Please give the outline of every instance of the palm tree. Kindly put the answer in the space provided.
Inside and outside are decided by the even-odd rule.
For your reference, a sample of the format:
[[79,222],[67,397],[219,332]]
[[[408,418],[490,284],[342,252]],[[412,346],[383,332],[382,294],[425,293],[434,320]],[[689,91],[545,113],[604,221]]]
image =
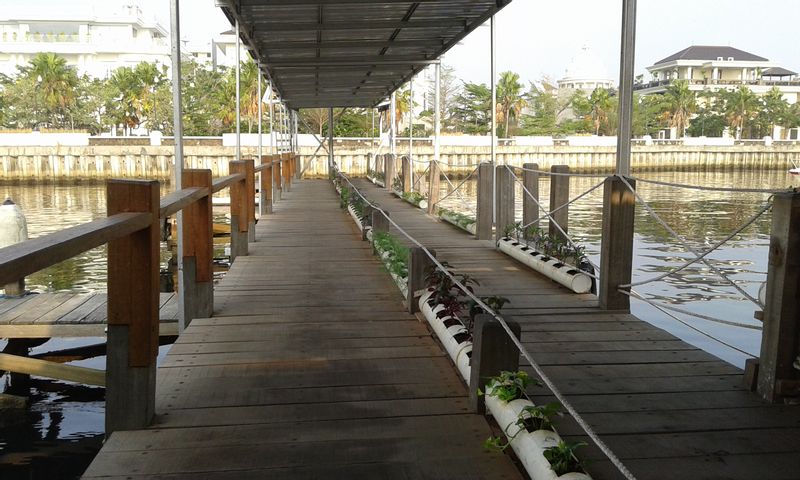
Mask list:
[[[409,87],[402,90],[398,90],[395,95],[395,131],[399,132],[400,128],[399,127],[403,117],[411,111],[412,107],[411,91]],[[409,128],[411,128],[411,120],[409,117]]]
[[609,125],[609,114],[613,108],[609,90],[599,87],[593,91],[588,100],[590,108],[590,113],[593,124],[595,128],[595,135],[599,135],[601,127]]
[[253,124],[257,123],[259,99],[258,94],[258,76],[260,73],[256,63],[251,60],[242,65],[240,72],[240,101],[241,115],[247,119],[248,129],[248,133],[252,133]]
[[679,138],[683,137],[689,122],[689,118],[696,112],[698,107],[695,93],[689,89],[688,81],[678,80],[671,83],[666,89],[664,96],[666,107],[666,111],[671,127],[675,127]]
[[747,86],[742,85],[735,90],[731,92],[726,91],[723,95],[725,102],[725,108],[726,118],[730,127],[735,129],[737,139],[741,139],[746,127],[748,127],[751,120],[754,119],[761,107],[761,102],[757,95],[750,90]]
[[503,136],[508,136],[512,118],[514,119],[514,126],[518,123],[522,110],[526,104],[523,86],[520,82],[520,76],[516,73],[508,71],[500,73],[500,78],[497,84],[497,112],[498,122],[504,124]]
[[63,123],[66,113],[75,102],[75,89],[78,83],[78,78],[74,69],[68,67],[64,58],[52,53],[39,53],[30,61],[30,65],[22,69],[22,73],[35,81],[35,94],[39,105],[43,107],[51,123]]

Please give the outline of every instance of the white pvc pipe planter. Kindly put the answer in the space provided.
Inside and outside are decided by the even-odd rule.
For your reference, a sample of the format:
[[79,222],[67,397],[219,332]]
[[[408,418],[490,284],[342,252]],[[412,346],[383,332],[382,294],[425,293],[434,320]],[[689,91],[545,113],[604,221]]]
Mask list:
[[447,212],[440,212],[439,217],[449,223],[473,235],[476,235],[476,222],[463,226],[458,223],[458,219]]
[[448,316],[439,319],[436,314],[444,309],[444,305],[439,305],[431,306],[428,301],[434,292],[428,291],[419,298],[419,305],[421,312],[431,326],[450,357],[457,367],[459,372],[468,385],[470,380],[470,354],[472,350],[472,342],[469,340],[463,340],[459,341],[455,336],[469,333],[463,325],[445,326],[445,321],[454,317]]
[[533,406],[533,403],[526,399],[520,399],[509,402],[502,401],[486,392],[485,401],[486,407],[510,440],[510,445],[533,480],[591,480],[589,476],[583,473],[572,472],[557,477],[543,453],[546,448],[557,446],[562,438],[555,432],[548,430],[538,430],[530,433],[524,428],[520,429],[516,424],[520,414],[526,406]]
[[[402,277],[390,271],[391,276],[404,298],[407,298],[408,292],[408,286],[407,288],[408,281],[407,277]],[[378,249],[377,251],[380,258],[388,270],[389,266],[389,260],[393,254],[392,252],[382,250]],[[369,231],[368,236],[373,232]]]
[[427,199],[423,198],[415,202],[413,199],[405,197],[402,193],[397,191],[393,190],[393,194],[402,200],[412,205],[421,209],[427,209],[428,205]]
[[498,249],[502,252],[542,274],[577,293],[586,293],[590,291],[592,286],[592,278],[574,266],[562,262],[552,257],[548,257],[528,246],[513,239],[507,237],[498,240]]
[[363,231],[364,227],[362,222],[360,218],[359,218],[352,205],[348,205],[347,209],[357,226],[358,226],[359,230]]

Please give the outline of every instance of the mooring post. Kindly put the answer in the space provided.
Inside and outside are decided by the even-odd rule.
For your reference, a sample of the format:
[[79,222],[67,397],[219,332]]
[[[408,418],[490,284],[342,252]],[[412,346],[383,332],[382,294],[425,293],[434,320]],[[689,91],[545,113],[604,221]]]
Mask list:
[[[632,276],[633,245],[635,202],[635,195],[625,184],[620,177],[616,176],[605,179],[601,245],[599,292],[600,308],[608,310],[630,310],[630,299],[628,295],[619,292],[619,285],[630,284]],[[634,189],[636,185],[633,179],[625,178]]]
[[282,199],[282,189],[283,191],[282,182],[282,159],[280,154],[275,154],[273,157],[273,200],[277,201]]
[[[570,177],[564,174],[569,173],[569,165],[553,165],[550,172],[555,175],[551,175],[550,184],[550,210],[551,212],[569,202],[569,181]],[[551,215],[552,219],[549,225],[549,234],[551,238],[560,238],[566,242],[566,237],[556,226],[554,222],[558,224],[565,233],[568,233],[568,213],[569,207],[564,207]]]
[[433,159],[430,163],[428,186],[428,207],[427,211],[429,215],[433,215],[437,212],[440,190],[440,168],[437,160]]
[[149,227],[108,243],[108,311],[106,377],[106,407],[105,430],[107,436],[118,430],[133,430],[146,428],[154,418],[155,400],[156,361],[159,342],[159,265],[160,243],[159,212],[159,182],[153,181],[109,180],[107,184],[107,212],[109,216],[129,212],[148,212],[152,217]]
[[188,169],[183,171],[182,184],[184,188],[197,187],[207,189],[209,195],[185,207],[183,211],[184,244],[183,249],[183,268],[180,272],[179,290],[184,299],[184,310],[178,327],[181,333],[194,318],[209,318],[213,312],[213,228],[211,191],[212,181],[212,170]]
[[248,224],[247,236],[248,242],[255,242],[255,225],[256,215],[255,196],[256,192],[255,185],[255,165],[253,159],[248,159],[243,161],[245,162],[245,175],[246,179],[245,186],[245,203],[247,207],[247,215],[246,217]]
[[523,192],[523,225],[539,225],[533,223],[539,219],[539,207],[537,203],[539,200],[539,165],[535,163],[525,163],[523,166],[523,184],[528,193]]
[[477,238],[480,240],[490,240],[492,237],[493,213],[493,178],[494,170],[491,163],[486,162],[480,164],[478,168],[477,211],[476,228]]
[[374,177],[375,172],[374,167],[373,153],[369,152],[367,153],[366,162],[366,173],[367,177]]
[[273,213],[273,175],[272,156],[263,156],[262,164],[268,165],[262,170],[260,178],[260,188],[262,193],[261,197],[263,200],[263,204],[259,206],[261,215],[269,214]]
[[788,397],[800,397],[800,294],[800,212],[800,193],[781,193],[774,196],[773,204],[767,279],[761,348],[757,371],[757,390],[760,396],[769,402],[778,402]]
[[496,220],[495,239],[496,241],[503,237],[506,229],[515,223],[515,182],[512,171],[505,165],[499,165],[495,167],[497,179],[496,182]]
[[287,153],[282,153],[281,158],[283,167],[282,168],[282,173],[283,189],[287,192],[291,192],[291,161],[290,159],[291,155]]
[[406,156],[401,157],[402,165],[402,193],[409,193],[412,189],[412,166],[410,158]]
[[385,170],[385,188],[387,191],[391,191],[394,189],[393,185],[396,174],[396,156],[393,154],[387,154],[384,156],[385,162],[384,166]]
[[[408,286],[407,304],[408,312],[412,314],[420,311],[416,293],[426,287],[425,278],[429,268],[435,265],[431,258],[426,254],[425,250],[419,247],[413,247],[409,249],[407,288]],[[437,253],[433,250],[429,250],[434,257]]]
[[[519,350],[502,326],[493,316],[486,314],[479,314],[475,316],[473,335],[473,345],[469,389],[469,397],[471,410],[475,413],[481,414],[485,413],[484,397],[478,394],[478,390],[485,391],[486,383],[493,377],[497,376],[503,371],[516,372],[519,367]],[[519,325],[509,317],[504,316],[505,321],[515,336],[519,339],[521,330]]]
[[[249,209],[247,203],[247,197],[246,178],[233,183],[230,188],[231,240],[230,252],[231,263],[240,255],[248,256],[248,238],[249,240],[248,227],[249,223],[248,218]],[[246,176],[247,168],[245,161],[231,161],[229,169],[232,175],[240,173]]]
[[293,153],[293,169],[294,175],[297,180],[301,180],[302,176],[301,161],[300,163],[301,158],[299,154],[295,153],[294,155]]

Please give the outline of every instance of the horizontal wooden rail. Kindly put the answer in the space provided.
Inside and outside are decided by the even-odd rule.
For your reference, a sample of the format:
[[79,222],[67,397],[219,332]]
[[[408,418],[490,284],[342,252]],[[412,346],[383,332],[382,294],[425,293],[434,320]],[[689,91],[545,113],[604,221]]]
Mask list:
[[238,174],[234,174],[214,180],[212,184],[212,193],[215,193],[223,189],[228,187],[237,182],[245,180],[245,175],[240,173]]
[[162,219],[175,214],[198,200],[202,199],[209,194],[208,190],[204,188],[195,187],[191,188],[185,188],[181,190],[173,192],[160,199],[160,217]]
[[13,355],[0,353],[0,370],[63,380],[75,382],[87,385],[101,386],[105,386],[105,371],[101,370],[70,365],[59,364],[44,360],[29,358]]
[[100,219],[0,249],[0,285],[4,285],[87,251],[150,226],[152,222],[152,213],[121,213]]
[[264,170],[273,166],[273,164],[279,163],[281,162],[277,162],[273,161],[274,162],[266,162],[255,167],[254,169],[256,173],[260,172]]

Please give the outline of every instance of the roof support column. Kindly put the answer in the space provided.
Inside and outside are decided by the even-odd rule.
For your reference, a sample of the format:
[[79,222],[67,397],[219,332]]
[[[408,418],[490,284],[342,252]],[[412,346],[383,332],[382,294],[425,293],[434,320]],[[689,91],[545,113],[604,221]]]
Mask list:
[[333,108],[329,106],[328,113],[328,163],[329,171],[331,175],[333,174],[334,156],[333,134],[334,130],[334,121]]
[[435,95],[434,118],[434,161],[438,162],[440,158],[440,135],[441,113],[441,101],[440,97],[441,83],[441,67],[440,63],[435,63]]
[[275,115],[275,111],[273,97],[273,91],[271,83],[270,83],[267,94],[268,98],[269,106],[269,120],[270,138],[270,142],[272,149],[273,154],[278,154],[277,145],[277,138],[275,132],[275,123],[273,120]]
[[[183,165],[184,161],[183,146],[181,77],[180,24],[179,0],[170,0],[171,37],[171,55],[172,77],[173,111],[174,161],[174,170],[175,174],[173,180],[176,192],[182,188]],[[179,284],[178,305],[178,322],[179,332],[182,333],[184,329],[191,321],[190,314],[185,307],[187,290],[185,287],[183,257],[184,246],[183,225],[183,215],[180,211],[177,215],[177,264]]]
[[[263,156],[262,122],[263,112],[262,103],[263,105],[262,90],[262,74],[259,64],[258,73],[257,93],[258,97],[258,165],[262,165],[264,163]],[[263,216],[266,212],[265,197],[265,193],[263,188],[259,188],[259,214]],[[263,171],[261,171],[260,176],[266,175]],[[260,186],[264,184],[264,182],[260,182]]]
[[395,156],[396,152],[396,127],[397,123],[396,112],[396,92],[392,92],[391,96],[390,109],[390,123],[389,127],[390,145],[390,153]]
[[235,21],[236,46],[235,61],[236,61],[235,78],[235,99],[236,103],[235,110],[236,134],[236,161],[241,160],[241,133],[240,129],[241,125],[241,118],[240,105],[241,101],[240,94],[240,68],[241,70],[240,57],[241,43],[239,22],[237,18]]
[[414,104],[414,92],[413,87],[414,83],[412,78],[409,84],[409,103],[408,107],[409,129],[409,151],[408,155],[409,163],[409,172],[411,185],[413,186],[414,182],[413,161],[413,128],[414,110],[413,112]]
[[636,27],[636,14],[637,0],[623,0],[621,42],[620,75],[619,108],[619,125],[617,143],[617,167],[615,172],[619,175],[628,176],[631,172],[631,148],[632,126],[634,67]]
[[495,17],[493,14],[490,20],[490,67],[491,109],[490,116],[491,120],[490,124],[491,132],[490,160],[492,167],[492,223],[494,223],[497,216],[496,195],[497,186],[496,175],[496,155],[497,133],[497,119],[496,115],[497,107],[496,76],[496,40]]

